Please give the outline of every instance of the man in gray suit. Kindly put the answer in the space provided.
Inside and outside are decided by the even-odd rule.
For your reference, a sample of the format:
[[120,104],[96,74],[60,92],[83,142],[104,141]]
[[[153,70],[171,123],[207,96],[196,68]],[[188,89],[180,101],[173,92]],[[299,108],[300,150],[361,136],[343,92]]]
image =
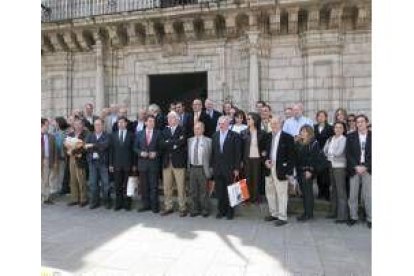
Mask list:
[[209,215],[209,195],[207,189],[207,182],[212,176],[212,168],[210,167],[211,159],[212,145],[211,138],[204,136],[204,124],[201,122],[197,122],[194,126],[194,134],[195,136],[188,139],[188,166],[190,177],[190,194],[191,198],[190,215],[192,218],[201,214],[204,218]]

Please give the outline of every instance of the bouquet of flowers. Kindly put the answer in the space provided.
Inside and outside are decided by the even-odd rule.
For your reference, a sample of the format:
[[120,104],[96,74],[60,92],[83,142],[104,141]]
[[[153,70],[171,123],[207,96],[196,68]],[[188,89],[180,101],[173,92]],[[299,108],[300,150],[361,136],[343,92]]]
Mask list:
[[84,143],[82,140],[75,137],[67,137],[65,140],[64,144],[65,146],[68,150],[68,155],[71,155],[73,150],[78,149],[83,147]]

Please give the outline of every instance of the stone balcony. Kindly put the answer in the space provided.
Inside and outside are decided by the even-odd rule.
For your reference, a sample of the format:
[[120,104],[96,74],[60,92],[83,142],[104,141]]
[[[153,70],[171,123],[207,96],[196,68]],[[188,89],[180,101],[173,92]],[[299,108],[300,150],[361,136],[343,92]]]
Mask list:
[[49,10],[49,19],[42,20],[42,54],[63,51],[92,51],[98,39],[108,46],[118,48],[133,45],[167,44],[188,41],[215,39],[231,40],[240,37],[250,31],[257,31],[267,36],[298,35],[325,30],[331,30],[345,32],[351,30],[365,30],[371,28],[371,1],[367,0],[349,1],[333,0],[323,1],[301,0],[272,0],[227,0],[221,1],[199,0],[188,0],[185,4],[175,5],[180,1],[166,2],[157,0],[151,1],[121,0],[117,1],[89,0],[71,1],[71,10],[65,1],[54,1],[48,0],[43,5]]

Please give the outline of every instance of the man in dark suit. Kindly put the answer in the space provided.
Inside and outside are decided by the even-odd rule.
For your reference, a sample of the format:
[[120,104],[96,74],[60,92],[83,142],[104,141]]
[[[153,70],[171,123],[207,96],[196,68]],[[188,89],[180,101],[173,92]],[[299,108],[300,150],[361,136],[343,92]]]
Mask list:
[[194,126],[196,122],[202,122],[204,126],[205,127],[209,120],[209,119],[206,113],[202,109],[202,101],[199,99],[194,99],[193,103],[192,104],[193,112],[190,114],[188,122],[186,126],[187,126],[186,133],[187,133],[187,137],[193,137],[194,135]]
[[[327,121],[328,116],[326,111],[322,110],[317,112],[316,118],[318,123],[314,125],[315,139],[318,141],[320,149],[323,149],[326,142],[330,137],[334,135],[334,131],[333,128]],[[329,169],[325,169],[317,174],[317,182],[319,193],[318,198],[324,198],[329,201],[330,197],[330,193],[329,190],[330,184]]]
[[[116,118],[124,117],[126,121],[127,126],[126,127],[127,131],[133,133],[134,133],[134,127],[133,122],[130,121],[127,117],[127,108],[123,107],[121,107],[118,112],[118,117]],[[113,124],[112,128],[112,132],[118,132],[118,124],[119,120],[118,120]]]
[[205,135],[208,137],[212,137],[212,136],[216,131],[217,123],[218,119],[222,114],[214,109],[213,107],[213,103],[210,99],[206,99],[205,102],[205,108],[206,108],[205,112],[207,116],[207,119],[205,123]]
[[215,132],[212,138],[212,165],[216,192],[218,199],[218,212],[216,216],[219,219],[225,216],[230,220],[234,218],[234,209],[230,207],[229,202],[227,186],[235,182],[236,179],[239,175],[239,171],[241,159],[241,154],[242,148],[240,139],[237,133],[230,130],[229,129],[230,118],[226,116],[222,116],[218,119],[219,131]]
[[352,226],[358,221],[358,199],[360,183],[362,183],[362,197],[365,209],[368,228],[371,228],[371,157],[372,143],[371,132],[367,128],[369,121],[366,115],[358,115],[356,118],[357,130],[347,135],[346,146],[346,153],[348,174],[350,175],[350,192],[349,199],[350,219],[347,225]]
[[180,101],[176,102],[176,106],[175,110],[180,118],[179,125],[184,127],[184,129],[185,129],[187,133],[189,129],[190,114],[189,113],[185,111],[185,108],[183,102]]
[[114,210],[117,211],[123,208],[129,211],[131,208],[131,198],[126,196],[127,183],[131,168],[135,172],[135,157],[133,153],[134,137],[132,132],[127,131],[127,121],[126,117],[118,117],[118,131],[112,133],[111,144],[109,155],[109,170],[114,173],[115,187],[116,197]]
[[267,155],[265,163],[265,173],[266,177],[265,182],[265,189],[266,197],[268,202],[270,215],[265,217],[265,221],[275,221],[275,226],[281,226],[287,224],[288,183],[288,177],[293,175],[294,161],[294,138],[287,133],[282,131],[282,122],[279,116],[273,116],[270,122],[271,131],[268,135],[267,144]]
[[143,205],[137,210],[140,212],[150,210],[154,213],[158,213],[159,211],[158,189],[159,169],[159,164],[161,156],[160,144],[161,140],[161,131],[154,129],[155,123],[155,117],[151,115],[148,115],[145,120],[145,129],[138,132],[135,142],[134,150],[138,157],[138,161],[139,183],[141,187]]
[[85,114],[83,119],[83,123],[86,128],[91,132],[95,131],[94,130],[94,121],[100,117],[93,114],[93,107],[92,103],[87,103],[85,106]]
[[167,115],[168,123],[168,127],[163,130],[161,143],[163,151],[163,176],[165,208],[161,215],[167,215],[173,212],[173,202],[172,198],[173,192],[173,182],[176,181],[179,205],[180,217],[185,217],[187,214],[186,201],[185,172],[187,165],[187,140],[184,128],[179,125],[179,115],[173,111]]
[[48,133],[49,123],[47,119],[41,117],[41,164],[42,194],[42,203],[47,204],[54,204],[50,197],[50,192],[52,184],[52,170],[57,169],[58,161],[58,153],[54,136]]
[[[89,179],[90,197],[91,201],[90,205],[90,209],[94,209],[100,206],[100,193],[102,189],[103,203],[108,210],[111,207],[109,190],[109,176],[108,171],[110,136],[103,131],[104,127],[104,120],[97,118],[94,123],[94,128],[95,132],[88,135],[86,139],[86,143],[85,147],[88,153],[87,158],[89,166]],[[99,180],[101,184],[101,190],[99,186]]]

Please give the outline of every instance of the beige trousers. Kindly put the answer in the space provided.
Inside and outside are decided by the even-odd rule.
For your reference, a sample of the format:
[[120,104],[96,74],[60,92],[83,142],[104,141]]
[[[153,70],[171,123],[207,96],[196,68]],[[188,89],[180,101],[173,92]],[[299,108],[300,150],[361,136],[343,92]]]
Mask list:
[[168,168],[163,168],[163,178],[164,198],[165,210],[173,210],[173,185],[174,179],[177,186],[179,209],[181,211],[186,211],[186,199],[185,176],[185,168],[173,168],[171,164]]
[[288,181],[286,180],[282,181],[277,179],[276,170],[275,164],[271,169],[271,174],[265,178],[265,192],[269,207],[269,211],[271,216],[279,218],[281,220],[287,220],[287,214],[288,192]]
[[52,179],[53,177],[51,172],[52,170],[53,169],[49,167],[49,160],[47,159],[43,159],[42,161],[41,182],[41,188],[42,202],[43,202],[50,199],[51,188],[52,184]]
[[71,196],[72,202],[76,202],[83,203],[87,201],[86,177],[86,173],[84,168],[81,168],[77,167],[75,159],[72,155],[70,158],[70,168],[69,166],[70,172],[70,182]]

